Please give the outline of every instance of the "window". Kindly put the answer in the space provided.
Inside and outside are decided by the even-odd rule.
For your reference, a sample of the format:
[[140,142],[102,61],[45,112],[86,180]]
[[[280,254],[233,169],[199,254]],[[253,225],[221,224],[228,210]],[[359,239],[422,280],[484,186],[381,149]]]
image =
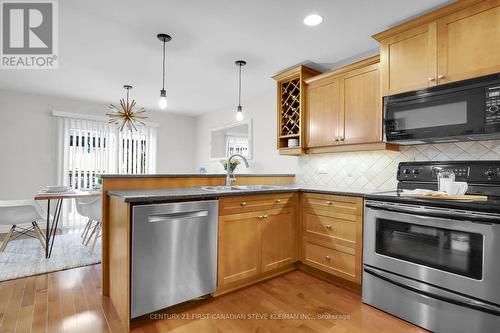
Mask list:
[[[113,126],[109,124],[106,118],[96,117],[87,120],[82,116],[77,116],[70,114],[54,112],[58,119],[58,143],[59,147],[58,170],[58,184],[66,185],[78,190],[87,190],[96,187],[100,174],[144,174],[156,172],[156,126],[144,126],[139,128],[137,132],[120,132]],[[63,226],[72,226],[84,224],[87,220],[77,215],[74,201],[71,205],[65,204],[62,217]]]

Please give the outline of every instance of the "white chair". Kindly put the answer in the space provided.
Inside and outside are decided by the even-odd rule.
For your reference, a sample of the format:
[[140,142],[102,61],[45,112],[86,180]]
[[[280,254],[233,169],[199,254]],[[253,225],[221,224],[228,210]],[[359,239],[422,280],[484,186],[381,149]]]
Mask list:
[[[45,236],[39,227],[37,221],[45,221],[44,212],[38,202],[31,200],[5,200],[0,202],[0,225],[7,225],[11,226],[10,230],[0,246],[0,252],[4,251],[9,241],[16,239],[21,235],[25,235],[31,237],[39,239],[44,251],[45,249]],[[30,223],[32,226],[28,228],[20,227],[19,225]],[[17,232],[17,235],[13,237],[14,232]]]
[[78,214],[88,218],[88,222],[87,223],[82,234],[83,239],[82,243],[88,246],[89,242],[93,239],[90,254],[92,254],[94,250],[97,240],[101,236],[102,222],[102,196],[98,196],[100,197],[82,198],[75,199],[76,209]]

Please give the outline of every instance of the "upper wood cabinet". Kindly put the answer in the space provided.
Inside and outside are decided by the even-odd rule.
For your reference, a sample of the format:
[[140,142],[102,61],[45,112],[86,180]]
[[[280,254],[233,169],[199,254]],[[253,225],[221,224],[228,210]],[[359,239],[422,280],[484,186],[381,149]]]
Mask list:
[[340,117],[340,81],[337,77],[314,85],[308,85],[306,90],[308,115],[307,118],[307,147],[314,147],[331,145],[338,142],[340,137],[339,131]]
[[498,52],[498,41],[500,37],[500,0],[462,0],[373,36],[381,43],[381,68],[382,92],[383,96],[430,87],[434,85],[447,83],[494,73],[500,72],[500,52]]
[[[305,142],[305,119],[306,111],[304,105],[306,104],[305,99],[305,89],[304,80],[311,77],[321,73],[306,66],[301,65],[280,73],[272,77],[277,81],[277,144],[280,154],[293,155],[299,155],[304,152]],[[289,145],[289,139],[297,140],[299,144],[293,146]]]
[[345,151],[391,149],[398,149],[382,142],[382,116],[379,59],[378,55],[306,80],[307,120],[307,152],[314,153]]
[[401,92],[415,90],[429,87],[436,84],[436,23],[430,23],[410,30],[389,38],[381,42],[381,68],[382,90],[384,95],[395,94]]
[[350,72],[340,77],[340,122],[339,131],[340,139],[343,144],[358,144],[382,142],[382,113],[380,87],[380,79],[379,64],[375,63]]
[[439,83],[447,83],[494,73],[500,72],[500,1],[487,1],[447,16],[437,21],[438,59],[438,71]]

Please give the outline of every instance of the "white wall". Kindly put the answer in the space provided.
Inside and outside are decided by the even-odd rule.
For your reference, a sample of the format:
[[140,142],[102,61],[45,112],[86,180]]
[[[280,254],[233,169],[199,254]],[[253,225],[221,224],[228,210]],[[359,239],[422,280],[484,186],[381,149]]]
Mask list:
[[[247,169],[242,164],[238,168],[237,173],[296,173],[297,157],[284,156],[280,156],[276,148],[276,88],[275,83],[271,78],[262,83],[266,86],[267,93],[258,98],[243,104],[243,109],[245,118],[252,118],[253,122],[253,149],[252,153],[253,157],[249,162],[251,167]],[[227,124],[235,123],[236,107],[230,107],[225,110],[220,110],[205,114],[197,117],[196,131],[197,133],[196,158],[196,168],[203,167],[207,168],[208,172],[224,172],[223,167],[219,161],[211,161],[210,156],[209,135],[210,129]]]
[[[51,112],[55,110],[82,114],[105,115],[108,105],[78,100],[0,90],[0,199],[24,199],[31,198],[36,191],[47,185],[56,183],[57,163],[56,131],[57,123]],[[149,121],[159,123],[158,140],[157,173],[185,173],[194,171],[195,118],[164,113],[154,113],[148,112]]]

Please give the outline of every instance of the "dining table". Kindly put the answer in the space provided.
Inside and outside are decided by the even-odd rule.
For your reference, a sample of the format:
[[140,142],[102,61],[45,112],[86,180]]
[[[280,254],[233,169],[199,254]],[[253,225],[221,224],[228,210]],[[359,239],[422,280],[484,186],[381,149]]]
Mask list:
[[[39,201],[47,201],[45,243],[45,252],[47,260],[51,256],[56,232],[57,230],[60,218],[63,200],[68,199],[73,199],[97,197],[102,195],[101,191],[69,190],[71,191],[54,193],[43,191],[38,192],[34,197],[34,200]],[[54,214],[51,216],[51,202],[55,202]]]

